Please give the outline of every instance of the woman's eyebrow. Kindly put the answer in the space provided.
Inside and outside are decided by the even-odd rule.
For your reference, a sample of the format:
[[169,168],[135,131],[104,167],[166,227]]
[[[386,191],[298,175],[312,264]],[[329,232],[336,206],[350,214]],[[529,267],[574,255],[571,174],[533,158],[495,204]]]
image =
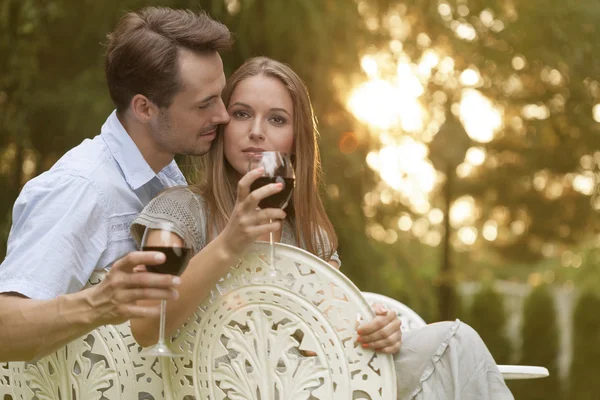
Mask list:
[[230,105],[229,107],[237,106],[241,106],[247,108],[251,108],[250,105],[247,104],[242,102],[237,102],[235,103]]
[[274,111],[280,111],[286,113],[287,115],[291,117],[290,113],[286,110],[282,108],[272,108],[269,110]]

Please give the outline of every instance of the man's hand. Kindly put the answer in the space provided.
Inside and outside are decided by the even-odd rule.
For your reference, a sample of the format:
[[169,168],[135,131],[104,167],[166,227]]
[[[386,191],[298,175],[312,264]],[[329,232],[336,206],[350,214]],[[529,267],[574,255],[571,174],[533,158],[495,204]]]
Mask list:
[[281,220],[285,219],[286,213],[282,210],[277,208],[259,209],[258,205],[261,200],[281,191],[283,189],[283,185],[279,183],[264,186],[251,192],[250,187],[255,180],[262,176],[263,171],[262,167],[249,172],[238,182],[236,203],[234,209],[227,225],[220,235],[228,250],[237,255],[242,254],[246,247],[253,242],[261,235],[281,229]]
[[357,330],[359,336],[357,340],[361,344],[363,348],[367,348],[381,353],[390,354],[395,354],[400,350],[402,339],[401,326],[401,322],[397,315],[397,313],[391,310],[387,310],[384,306],[378,304],[373,306],[376,316],[372,321],[360,325]]
[[92,310],[94,325],[119,324],[131,318],[159,316],[160,308],[156,306],[146,306],[135,304],[139,300],[166,300],[175,299],[179,296],[176,289],[180,283],[180,278],[170,275],[146,272],[144,265],[159,265],[165,261],[165,255],[160,252],[132,252],[115,262],[102,282],[90,290],[86,298]]
[[49,300],[36,300],[13,294],[0,294],[0,361],[35,360],[102,325],[123,323],[130,318],[152,315],[159,315],[159,307],[155,305],[151,306],[137,305],[135,301],[145,299],[172,299],[178,296],[176,288],[179,284],[179,277],[146,272],[144,265],[157,265],[165,262],[165,255],[160,252],[132,252],[115,263],[103,281],[97,285],[75,293],[62,295]]

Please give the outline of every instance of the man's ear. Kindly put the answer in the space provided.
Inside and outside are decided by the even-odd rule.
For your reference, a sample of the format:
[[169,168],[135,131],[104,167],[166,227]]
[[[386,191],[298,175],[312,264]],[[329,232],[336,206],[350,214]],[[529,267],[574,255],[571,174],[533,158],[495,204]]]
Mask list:
[[130,105],[130,110],[132,114],[139,122],[144,123],[148,123],[153,119],[159,114],[159,110],[158,106],[151,101],[145,96],[140,94],[136,94],[132,99]]

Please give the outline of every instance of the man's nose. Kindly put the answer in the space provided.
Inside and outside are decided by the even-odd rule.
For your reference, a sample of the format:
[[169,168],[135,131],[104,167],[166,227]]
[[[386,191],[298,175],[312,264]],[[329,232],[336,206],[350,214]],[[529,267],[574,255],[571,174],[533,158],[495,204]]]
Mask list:
[[216,125],[221,124],[225,124],[229,122],[230,118],[229,114],[222,100],[220,100],[219,103],[219,108],[218,112],[213,119],[213,123]]

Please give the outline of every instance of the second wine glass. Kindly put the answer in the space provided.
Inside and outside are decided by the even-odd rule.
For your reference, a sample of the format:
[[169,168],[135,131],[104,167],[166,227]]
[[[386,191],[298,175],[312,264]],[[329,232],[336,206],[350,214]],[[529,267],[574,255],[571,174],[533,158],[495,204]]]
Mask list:
[[[251,191],[272,183],[283,183],[283,189],[277,193],[261,200],[258,205],[261,209],[270,208],[286,208],[292,195],[293,190],[295,183],[295,175],[294,170],[290,156],[286,153],[273,151],[267,151],[269,152],[255,153],[251,156],[248,168],[249,171],[260,167],[264,169],[263,175],[251,184]],[[270,278],[283,280],[284,278],[281,273],[275,266],[275,254],[273,233],[269,232],[269,271],[266,275]]]
[[[141,245],[143,251],[159,251],[165,254],[166,260],[163,264],[145,267],[150,272],[180,276],[185,269],[192,254],[191,243],[191,239],[176,233],[178,231],[173,223],[164,221],[152,227],[146,227],[142,240]],[[184,354],[174,352],[169,349],[165,342],[166,300],[161,300],[159,336],[159,340],[157,344],[149,348],[143,350],[139,355],[144,356],[181,357]]]

